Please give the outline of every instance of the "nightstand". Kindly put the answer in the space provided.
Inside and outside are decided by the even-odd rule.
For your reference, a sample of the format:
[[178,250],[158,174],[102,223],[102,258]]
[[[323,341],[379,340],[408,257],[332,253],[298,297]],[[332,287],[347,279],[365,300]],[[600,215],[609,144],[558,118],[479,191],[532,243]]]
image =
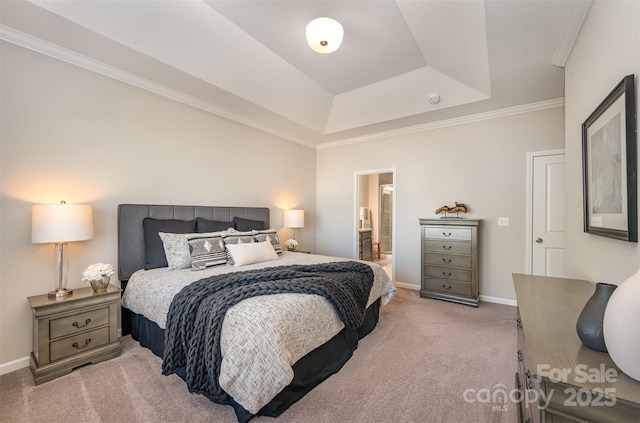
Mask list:
[[74,289],[73,295],[58,300],[49,298],[47,294],[27,297],[33,314],[33,335],[30,365],[36,386],[69,373],[75,368],[83,364],[100,362],[118,356],[121,350],[117,332],[120,309],[120,289],[111,284],[105,293],[94,293],[91,287]]

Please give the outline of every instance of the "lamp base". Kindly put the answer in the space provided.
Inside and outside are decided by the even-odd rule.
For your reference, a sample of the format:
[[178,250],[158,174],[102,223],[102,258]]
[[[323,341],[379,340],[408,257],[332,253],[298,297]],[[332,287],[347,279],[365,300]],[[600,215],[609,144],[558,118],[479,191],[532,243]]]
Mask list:
[[48,298],[56,298],[56,299],[65,297],[70,296],[73,294],[73,290],[62,289],[58,289],[56,290],[48,293]]

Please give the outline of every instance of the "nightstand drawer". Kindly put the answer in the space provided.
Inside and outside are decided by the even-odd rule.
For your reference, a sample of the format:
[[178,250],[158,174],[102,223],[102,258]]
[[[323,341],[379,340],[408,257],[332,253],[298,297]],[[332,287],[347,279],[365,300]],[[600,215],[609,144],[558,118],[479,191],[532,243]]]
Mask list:
[[470,242],[442,241],[430,240],[425,242],[425,250],[431,252],[435,252],[457,254],[461,254],[470,255],[472,250],[472,246]]
[[425,253],[425,263],[430,265],[451,266],[451,267],[468,268],[470,269],[472,266],[472,257],[470,256],[453,255],[432,253]]
[[426,276],[448,280],[452,279],[454,280],[466,282],[471,282],[471,271],[452,268],[432,266],[425,266],[424,273]]
[[428,278],[424,277],[424,288],[428,290],[432,290],[439,291],[445,293],[468,296],[471,296],[472,292],[471,284],[467,283],[450,280],[432,278]]
[[107,307],[95,310],[93,310],[62,318],[56,319],[52,319],[50,322],[50,339],[53,339],[76,333],[82,331],[89,330],[100,326],[107,325],[109,321],[109,311]]
[[109,328],[107,327],[102,328],[87,332],[71,337],[52,342],[50,345],[50,353],[51,361],[59,360],[59,359],[98,347],[109,343]]
[[471,241],[471,228],[462,228],[440,227],[426,227],[425,230],[425,238],[430,239],[456,240]]

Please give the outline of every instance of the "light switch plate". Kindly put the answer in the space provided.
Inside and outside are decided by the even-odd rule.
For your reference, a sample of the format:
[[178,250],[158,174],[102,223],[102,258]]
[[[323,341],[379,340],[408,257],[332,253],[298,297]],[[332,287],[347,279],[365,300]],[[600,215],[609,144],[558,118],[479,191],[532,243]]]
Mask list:
[[498,226],[502,226],[507,227],[510,225],[509,218],[510,217],[499,217],[498,220]]

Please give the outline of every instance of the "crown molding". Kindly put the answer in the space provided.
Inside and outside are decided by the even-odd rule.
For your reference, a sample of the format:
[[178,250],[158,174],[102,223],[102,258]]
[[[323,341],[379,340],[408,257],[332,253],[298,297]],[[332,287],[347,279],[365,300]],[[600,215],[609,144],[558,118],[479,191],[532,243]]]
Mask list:
[[49,42],[0,24],[0,39],[53,58],[153,93],[261,131],[312,149],[319,150],[372,141],[380,139],[427,131],[442,128],[492,119],[564,106],[564,99],[560,98],[487,112],[382,132],[325,143],[315,144],[265,126],[253,121],[221,109],[210,103],[157,83]]
[[314,149],[314,144],[262,125],[256,122],[226,111],[219,108],[213,104],[152,81],[57,45],[6,26],[0,24],[0,39],[19,46],[76,66],[102,75],[127,84],[156,94],[247,126],[309,148]]
[[332,148],[376,140],[380,139],[416,133],[477,122],[505,117],[520,114],[527,113],[560,107],[564,107],[564,98],[554,99],[517,106],[450,119],[423,124],[402,128],[395,130],[380,132],[375,134],[359,137],[350,138],[338,141],[320,144],[317,148],[318,150]]
[[576,41],[581,28],[591,7],[593,0],[574,0],[570,17],[559,45],[552,60],[552,65],[559,67],[564,68],[569,56]]

